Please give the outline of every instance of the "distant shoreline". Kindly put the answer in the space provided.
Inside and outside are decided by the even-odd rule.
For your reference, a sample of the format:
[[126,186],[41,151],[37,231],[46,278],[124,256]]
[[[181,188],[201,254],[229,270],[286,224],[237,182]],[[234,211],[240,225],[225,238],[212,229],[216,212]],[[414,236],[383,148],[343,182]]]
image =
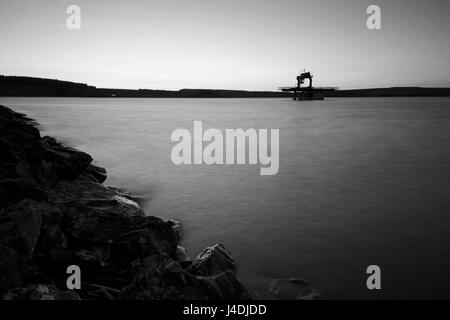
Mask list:
[[[50,79],[16,76],[0,76],[0,97],[75,97],[98,98],[270,98],[291,97],[290,93],[275,91],[257,91],[235,90],[209,89],[182,89],[177,91],[173,90],[133,89],[121,89],[99,88],[82,83]],[[389,88],[376,88],[360,89],[340,90],[325,93],[325,97],[450,97],[450,88],[403,87],[391,87]]]

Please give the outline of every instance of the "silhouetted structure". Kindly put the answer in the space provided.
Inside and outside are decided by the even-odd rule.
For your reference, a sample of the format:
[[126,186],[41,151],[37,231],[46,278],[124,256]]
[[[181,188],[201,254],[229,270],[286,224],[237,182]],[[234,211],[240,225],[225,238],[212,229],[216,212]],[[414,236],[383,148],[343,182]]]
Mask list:
[[[286,92],[293,92],[293,100],[324,100],[324,93],[327,92],[335,91],[337,88],[329,87],[324,87],[314,88],[312,85],[312,80],[313,76],[310,72],[306,72],[305,69],[300,75],[296,77],[297,79],[297,87],[284,87],[280,88],[281,91]],[[306,87],[302,87],[305,81],[305,80],[309,80],[309,85]]]

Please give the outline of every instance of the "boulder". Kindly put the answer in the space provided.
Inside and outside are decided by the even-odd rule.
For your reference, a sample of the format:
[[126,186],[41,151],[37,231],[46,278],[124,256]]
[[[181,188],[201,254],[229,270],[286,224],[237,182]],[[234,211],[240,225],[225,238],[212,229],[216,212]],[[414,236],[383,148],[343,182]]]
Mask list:
[[63,179],[73,180],[81,174],[89,166],[92,161],[92,157],[88,154],[83,152],[78,152],[68,156],[63,162],[59,162],[54,164],[56,170]]
[[103,245],[116,238],[130,229],[130,224],[133,220],[132,217],[143,217],[142,209],[128,202],[121,202],[121,199],[105,199],[95,198],[87,199],[83,199],[75,200],[65,204],[66,210],[66,216],[64,220],[63,225],[71,245],[77,247],[82,247],[99,245]]
[[39,141],[34,143],[28,150],[28,156],[35,161],[45,159],[50,165],[51,169],[57,172],[62,179],[73,180],[86,170],[92,161],[92,157],[88,154],[84,152],[64,146],[59,143],[53,137],[44,137]]
[[93,178],[93,181],[100,183],[102,183],[106,180],[107,176],[106,169],[101,167],[95,166],[91,164],[86,169],[84,173],[85,174]]
[[198,280],[207,284],[208,288],[208,299],[217,300],[249,300],[253,299],[251,294],[240,281],[235,274],[235,273],[230,270],[227,270],[223,272],[213,276],[205,277],[197,277]]
[[187,251],[184,247],[181,246],[177,246],[176,253],[176,259],[184,269],[192,265],[192,261]]
[[190,268],[189,267],[189,272],[196,275],[206,276],[218,274],[223,272],[227,270],[235,270],[236,264],[230,253],[223,245],[224,244],[219,243],[211,247],[204,249],[197,257]]
[[178,234],[171,223],[156,217],[149,216],[141,219],[134,219],[128,223],[129,229],[121,234],[111,242],[111,259],[118,261],[130,261],[156,254],[162,255],[175,256],[179,239]]
[[323,299],[319,291],[313,287],[311,283],[304,279],[300,278],[291,278],[289,279],[278,279],[273,281],[270,285],[269,289],[269,293],[272,298],[280,300],[318,300]]
[[135,276],[129,285],[123,288],[118,298],[126,300],[159,300],[163,299],[176,300],[207,300],[230,299],[234,300],[247,299],[251,299],[251,296],[232,271],[229,270],[214,276],[208,277],[195,276],[186,271],[178,262],[173,260],[169,257],[160,255],[154,255],[147,258],[145,267]]

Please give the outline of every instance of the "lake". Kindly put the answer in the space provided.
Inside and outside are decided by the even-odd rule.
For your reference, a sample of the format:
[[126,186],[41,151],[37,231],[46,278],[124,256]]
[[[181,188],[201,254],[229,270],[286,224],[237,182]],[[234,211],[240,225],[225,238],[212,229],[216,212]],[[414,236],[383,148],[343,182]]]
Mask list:
[[[62,142],[91,154],[95,164],[106,168],[109,174],[106,184],[119,186],[148,198],[143,207],[147,214],[181,221],[183,225],[183,244],[193,257],[207,246],[222,242],[237,260],[239,277],[263,298],[269,284],[275,278],[302,277],[308,279],[329,299],[360,298],[450,298],[450,98],[330,98],[323,101],[293,101],[287,98],[271,99],[160,99],[92,98],[0,98],[0,103],[24,113],[37,120],[43,133],[59,138]],[[204,128],[230,129],[241,128],[276,128],[280,130],[279,171],[275,176],[261,176],[257,165],[173,165],[170,155],[175,142],[170,141],[171,133],[178,128],[186,128],[192,132],[194,120],[202,120]],[[366,267],[372,264],[380,265],[382,274],[382,291],[369,291],[366,286]]]

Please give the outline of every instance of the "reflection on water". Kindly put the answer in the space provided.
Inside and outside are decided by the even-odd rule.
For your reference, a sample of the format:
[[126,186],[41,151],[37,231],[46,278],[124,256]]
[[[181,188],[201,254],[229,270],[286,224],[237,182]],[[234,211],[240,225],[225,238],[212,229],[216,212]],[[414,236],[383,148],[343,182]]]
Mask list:
[[[271,279],[300,276],[309,279],[329,298],[389,298],[450,297],[450,245],[448,233],[450,229],[450,98],[373,98],[294,102],[288,99],[97,99],[63,98],[1,98],[0,102],[37,119],[43,132],[91,154],[98,164],[107,168],[109,175],[107,182],[150,197],[145,206],[148,214],[181,220],[184,224],[184,244],[193,256],[207,245],[223,242],[238,261],[240,278],[262,295]],[[178,127],[192,129],[193,120],[202,120],[205,128],[280,128],[280,170],[276,176],[260,176],[258,166],[209,166],[205,165],[175,166],[170,159],[172,131]],[[381,265],[382,274],[382,292],[370,292],[365,288],[366,267],[371,264]]]

